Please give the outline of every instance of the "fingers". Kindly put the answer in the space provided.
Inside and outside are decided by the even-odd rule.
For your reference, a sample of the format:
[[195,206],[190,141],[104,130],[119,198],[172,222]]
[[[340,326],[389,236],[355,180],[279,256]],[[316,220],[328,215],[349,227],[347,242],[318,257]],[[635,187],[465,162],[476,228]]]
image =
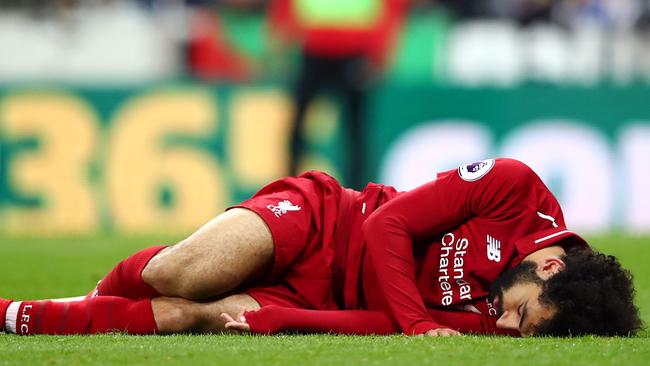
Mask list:
[[241,322],[246,323],[246,319],[245,319],[244,315],[246,311],[247,310],[243,307],[241,307],[240,311],[237,316],[237,320]]
[[227,323],[231,322],[235,322],[235,321],[229,314],[225,313],[221,313],[220,316],[222,319],[223,320]]
[[463,335],[459,332],[455,330],[449,329],[442,329],[440,332],[440,336],[446,337],[453,336],[460,336]]
[[439,328],[437,329],[433,329],[428,331],[424,334],[425,336],[438,337],[460,336],[463,335],[459,332],[455,330],[447,328]]
[[227,330],[242,332],[250,332],[250,327],[248,323],[247,324],[243,315],[238,316],[239,321],[234,319],[227,313],[223,313],[219,315],[225,323],[224,325]]

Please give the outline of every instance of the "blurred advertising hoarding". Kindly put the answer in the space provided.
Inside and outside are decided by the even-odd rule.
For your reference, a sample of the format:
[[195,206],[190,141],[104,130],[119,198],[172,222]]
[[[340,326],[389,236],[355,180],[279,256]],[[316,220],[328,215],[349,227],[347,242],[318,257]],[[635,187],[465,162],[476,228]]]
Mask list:
[[[267,182],[286,175],[292,102],[285,89],[272,86],[204,87],[193,85],[158,86],[126,88],[0,89],[0,231],[21,234],[66,234],[98,231],[148,233],[163,231],[189,231],[199,226],[233,203],[245,199]],[[584,232],[601,232],[619,229],[639,233],[650,233],[650,171],[646,167],[650,152],[650,112],[647,87],[607,87],[582,88],[530,86],[502,89],[468,89],[393,85],[384,87],[372,94],[367,112],[368,179],[408,189],[435,178],[436,173],[470,161],[497,156],[515,157],[531,165],[551,188],[564,207],[567,223],[573,228]],[[303,168],[326,170],[339,179],[346,166],[344,113],[332,99],[320,99],[310,106],[306,136],[310,146]]]

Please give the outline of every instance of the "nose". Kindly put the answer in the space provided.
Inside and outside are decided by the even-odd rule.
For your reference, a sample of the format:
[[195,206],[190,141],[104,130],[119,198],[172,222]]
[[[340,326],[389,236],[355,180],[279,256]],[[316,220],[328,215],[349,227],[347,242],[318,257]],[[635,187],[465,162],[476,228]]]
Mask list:
[[505,311],[502,315],[497,321],[496,324],[498,328],[502,329],[519,330],[518,327],[518,320],[514,313],[513,313],[509,311]]

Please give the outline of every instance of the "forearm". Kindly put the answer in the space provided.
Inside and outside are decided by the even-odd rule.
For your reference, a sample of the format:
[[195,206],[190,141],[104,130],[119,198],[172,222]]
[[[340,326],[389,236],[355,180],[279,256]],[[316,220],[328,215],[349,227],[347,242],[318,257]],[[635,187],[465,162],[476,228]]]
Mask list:
[[421,334],[429,330],[443,327],[442,323],[434,318],[428,313],[416,282],[416,265],[413,254],[413,245],[421,241],[427,242],[432,236],[445,232],[467,220],[471,215],[467,193],[452,191],[458,187],[457,180],[453,175],[448,175],[404,194],[389,202],[373,213],[364,224],[364,233],[366,240],[366,249],[378,278],[381,278],[377,290],[382,292],[390,308],[393,317],[398,321],[401,328],[406,334]]
[[398,321],[401,331],[408,335],[421,334],[429,330],[442,327],[442,325],[435,321],[429,314],[415,281],[415,264],[412,252],[412,240],[406,231],[396,222],[394,217],[381,214],[372,218],[364,228],[366,236],[367,252],[374,270],[380,281],[376,281],[375,288],[367,288],[366,291],[377,291],[384,296],[394,318]]
[[251,332],[259,334],[275,334],[281,332],[320,333],[330,333],[356,335],[368,335],[372,334],[381,335],[393,334],[399,331],[391,322],[387,316],[381,312],[356,310],[324,311],[289,308],[274,306],[267,306],[257,311],[244,313],[245,318],[250,327]]
[[[274,334],[282,332],[321,333],[329,333],[355,335],[386,335],[400,332],[397,326],[392,323],[386,314],[376,311],[350,310],[324,311],[289,308],[274,306],[267,306],[257,311],[247,312],[244,316],[252,332],[258,334]],[[496,319],[491,316],[461,311],[450,311],[435,309],[428,309],[427,311],[431,317],[444,323],[450,328],[466,334],[478,334],[520,336],[518,332],[496,328]]]

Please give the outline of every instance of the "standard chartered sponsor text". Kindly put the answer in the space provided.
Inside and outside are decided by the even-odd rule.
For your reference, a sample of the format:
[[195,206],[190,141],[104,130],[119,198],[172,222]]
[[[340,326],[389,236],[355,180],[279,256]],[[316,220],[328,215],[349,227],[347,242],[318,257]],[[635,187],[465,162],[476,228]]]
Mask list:
[[[439,264],[439,273],[438,280],[442,295],[441,304],[446,306],[452,304],[454,293],[454,287],[451,283],[455,282],[458,287],[459,295],[459,300],[471,300],[471,286],[464,278],[464,256],[469,245],[468,238],[456,238],[453,233],[448,233],[443,236]],[[450,272],[450,263],[452,264],[451,273]],[[453,250],[453,258],[450,257]]]

